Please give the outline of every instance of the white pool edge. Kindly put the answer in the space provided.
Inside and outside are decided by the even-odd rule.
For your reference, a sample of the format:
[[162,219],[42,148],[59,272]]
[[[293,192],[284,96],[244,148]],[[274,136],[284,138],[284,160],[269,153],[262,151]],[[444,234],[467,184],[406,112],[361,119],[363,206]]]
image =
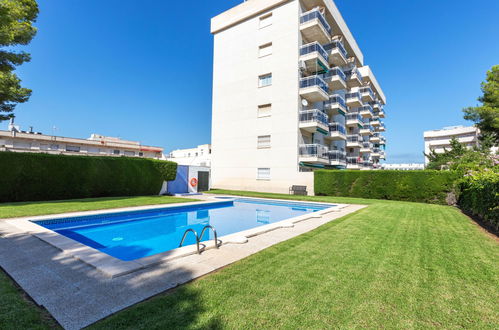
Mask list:
[[[35,223],[37,221],[86,216],[112,214],[124,212],[176,208],[190,206],[199,206],[217,203],[223,204],[234,199],[240,199],[278,201],[293,203],[323,205],[331,205],[331,208],[287,219],[274,223],[257,227],[220,237],[221,244],[245,244],[249,238],[282,228],[292,228],[296,223],[316,218],[320,218],[328,213],[340,211],[350,205],[344,204],[332,204],[328,203],[290,200],[229,196],[220,195],[219,197],[230,197],[231,199],[221,199],[213,197],[206,201],[186,203],[165,204],[146,206],[94,211],[78,212],[41,216],[6,219],[6,223],[19,229],[22,233],[32,235],[58,249],[64,253],[93,267],[112,278],[124,275],[161,263],[196,254],[197,250],[195,244],[175,249],[158,254],[131,261],[123,261],[98,250],[73,240]],[[202,251],[215,248],[214,240],[201,242]]]

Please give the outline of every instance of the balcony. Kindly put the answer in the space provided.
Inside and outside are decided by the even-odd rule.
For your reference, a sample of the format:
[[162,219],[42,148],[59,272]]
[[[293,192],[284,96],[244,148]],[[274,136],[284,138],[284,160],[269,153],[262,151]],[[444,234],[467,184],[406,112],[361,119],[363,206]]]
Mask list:
[[316,75],[316,76],[307,77],[300,80],[300,96],[313,103],[318,102],[323,102],[329,100],[328,87],[322,78]]
[[312,110],[306,110],[300,111],[299,116],[299,128],[305,131],[312,133],[318,132],[325,135],[329,135],[329,129],[328,116],[323,112],[319,110],[316,109]]
[[362,143],[363,141],[361,136],[357,134],[352,134],[354,135],[347,135],[347,140],[346,147],[349,148],[360,148],[362,147]]
[[360,157],[347,157],[347,169],[360,169],[361,167],[361,161]]
[[331,65],[338,66],[344,66],[348,64],[348,55],[346,50],[342,42],[338,41],[332,41],[334,42],[328,44],[324,46],[324,48],[327,52],[329,56],[329,62]]
[[372,105],[365,105],[361,107],[357,109],[357,110],[362,117],[365,118],[372,118],[374,115],[373,108],[370,106]]
[[363,104],[361,96],[359,92],[351,92],[353,93],[348,93],[345,95],[346,101],[347,106],[348,106],[351,108],[358,108],[363,106],[365,104]]
[[374,133],[374,129],[371,125],[367,124],[364,124],[362,128],[360,128],[359,133],[364,136],[368,136],[373,134]]
[[353,126],[360,128],[362,128],[364,124],[362,120],[362,117],[357,113],[348,113],[346,117],[346,125],[350,127]]
[[373,169],[373,162],[372,162],[368,160],[362,159],[360,165],[361,169],[364,170],[369,170]]
[[363,142],[361,148],[359,152],[362,153],[370,153],[372,151],[373,145],[371,142]]
[[322,44],[326,44],[331,41],[331,37],[330,37],[332,30],[330,26],[327,22],[323,14],[318,10],[320,9],[316,8],[302,14],[300,20],[300,30],[305,40],[311,42],[316,41]]
[[299,146],[299,160],[300,162],[320,164],[329,165],[328,148],[322,145],[318,144],[304,144]]
[[381,136],[379,144],[382,145],[386,145],[386,137],[382,136]]
[[328,155],[331,167],[332,166],[346,166],[346,154],[344,151],[334,150],[330,150],[328,153]]
[[320,72],[327,72],[329,69],[328,59],[328,55],[322,46],[322,45],[317,42],[315,42],[305,45],[300,48],[300,60],[305,64],[305,68],[307,72],[315,73]]
[[347,110],[346,102],[342,96],[338,94],[334,94],[332,95],[331,95],[328,101],[324,103],[324,108],[333,115],[339,114],[344,115],[346,114]]
[[358,69],[356,68],[346,72],[345,73],[347,77],[347,85],[349,88],[358,87],[362,86],[363,80],[362,76]]
[[379,148],[373,148],[372,151],[371,156],[374,158],[379,158],[381,155],[381,149]]
[[371,119],[370,124],[376,128],[381,125],[381,123],[379,119],[379,117],[375,116]]
[[381,118],[385,118],[385,114],[386,115],[384,110],[383,108],[377,112],[377,115]]
[[373,102],[375,99],[376,98],[374,93],[371,88],[372,87],[367,86],[365,87],[363,87],[359,90],[361,94],[363,102]]
[[385,122],[380,122],[380,124],[377,128],[377,131],[380,132],[384,132],[386,131],[386,127],[384,123]]
[[337,123],[333,123],[329,125],[329,134],[328,138],[332,139],[333,140],[346,140],[346,128],[342,125]]
[[346,89],[347,85],[346,84],[346,76],[343,72],[340,67],[334,67],[336,68],[332,68],[329,72],[323,74],[322,77],[328,85],[330,90],[332,91]]
[[380,133],[374,133],[372,137],[370,139],[371,142],[376,143],[380,143],[381,139],[381,137]]

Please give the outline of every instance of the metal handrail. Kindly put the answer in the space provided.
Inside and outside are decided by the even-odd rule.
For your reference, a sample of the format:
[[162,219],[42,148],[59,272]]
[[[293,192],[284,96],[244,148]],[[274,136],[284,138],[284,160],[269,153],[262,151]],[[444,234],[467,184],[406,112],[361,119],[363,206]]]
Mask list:
[[[197,250],[198,254],[200,254],[200,249],[199,245],[200,241],[199,237],[196,231],[192,229],[187,229],[184,233],[183,237],[180,243],[179,248],[182,247],[183,244],[188,233],[191,232],[195,235],[196,240]],[[203,230],[204,232],[204,229]]]
[[206,225],[201,232],[199,239],[201,241],[204,234],[207,229],[211,229],[212,230],[214,234],[215,246],[218,250],[219,246],[219,243],[217,233],[215,229],[215,228],[210,225]]

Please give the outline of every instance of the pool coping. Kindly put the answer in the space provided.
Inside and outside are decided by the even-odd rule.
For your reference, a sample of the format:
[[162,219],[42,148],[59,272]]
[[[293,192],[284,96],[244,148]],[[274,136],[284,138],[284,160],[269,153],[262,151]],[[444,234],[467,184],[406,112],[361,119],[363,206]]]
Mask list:
[[[331,207],[323,210],[283,220],[278,222],[257,227],[220,237],[221,245],[230,244],[245,244],[249,238],[282,228],[293,228],[296,223],[316,218],[320,218],[324,215],[334,212],[339,212],[350,205],[346,204],[338,204],[304,201],[293,201],[282,199],[273,199],[246,197],[239,197],[227,195],[208,196],[207,201],[199,201],[183,203],[167,204],[101,210],[47,215],[40,216],[5,219],[6,223],[51,245],[64,253],[93,267],[112,279],[159,264],[198,253],[195,245],[186,246],[131,261],[124,261],[59,234],[51,230],[36,224],[32,221],[37,221],[76,217],[121,213],[135,211],[180,208],[188,206],[200,206],[226,203],[231,200],[239,199],[256,200],[267,200],[280,202],[319,205],[331,205]],[[202,251],[215,248],[213,241],[201,242]],[[229,197],[224,199],[218,197]]]

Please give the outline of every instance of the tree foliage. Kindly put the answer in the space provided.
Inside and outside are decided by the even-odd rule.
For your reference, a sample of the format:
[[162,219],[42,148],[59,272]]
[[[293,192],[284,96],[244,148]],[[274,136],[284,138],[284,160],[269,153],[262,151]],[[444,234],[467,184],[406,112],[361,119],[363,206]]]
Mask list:
[[499,65],[495,65],[487,74],[486,81],[482,83],[482,88],[483,95],[477,99],[483,106],[471,107],[463,109],[465,119],[475,122],[477,126],[481,131],[482,135],[482,142],[489,145],[493,144],[495,145],[499,144]]
[[470,149],[469,149],[464,145],[460,143],[457,139],[453,138],[450,142],[452,148],[448,149],[444,149],[444,153],[437,153],[432,150],[429,154],[425,154],[429,160],[429,164],[427,165],[427,169],[438,170],[448,169],[458,171],[463,173],[469,170],[477,170],[481,168],[490,167],[494,167],[494,159],[490,152],[490,149],[484,145]]
[[20,51],[13,51],[12,47],[27,45],[33,38],[38,30],[33,25],[38,15],[38,6],[36,0],[0,0],[0,105],[0,121],[13,117],[12,113],[18,103],[26,102],[29,98],[32,91],[21,86],[21,81],[14,72],[15,68],[31,59],[30,54]]

